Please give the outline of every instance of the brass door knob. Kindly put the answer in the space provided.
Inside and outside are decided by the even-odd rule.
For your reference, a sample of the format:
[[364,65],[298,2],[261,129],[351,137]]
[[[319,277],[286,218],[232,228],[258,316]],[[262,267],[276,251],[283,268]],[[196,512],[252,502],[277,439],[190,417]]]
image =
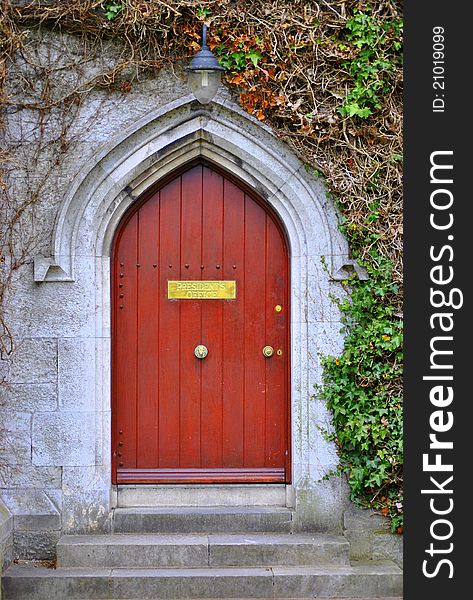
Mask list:
[[262,352],[265,357],[269,357],[273,356],[274,352],[274,348],[273,347],[268,345],[264,347]]
[[206,346],[204,345],[197,345],[194,350],[194,353],[196,357],[200,359],[204,359],[208,354],[208,350]]

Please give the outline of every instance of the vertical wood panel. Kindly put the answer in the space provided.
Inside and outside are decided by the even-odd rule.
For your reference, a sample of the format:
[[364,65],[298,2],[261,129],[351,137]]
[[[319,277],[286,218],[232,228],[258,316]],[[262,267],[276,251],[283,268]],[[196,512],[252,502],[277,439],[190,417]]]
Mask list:
[[245,372],[244,415],[244,466],[249,467],[260,466],[264,464],[265,449],[265,409],[266,397],[265,364],[266,360],[262,354],[262,348],[266,345],[265,332],[265,316],[266,238],[266,215],[262,208],[246,195],[245,198],[245,328],[244,332],[245,348],[244,366]]
[[137,467],[144,468],[157,464],[158,448],[158,395],[159,375],[156,368],[159,360],[158,342],[158,276],[157,269],[152,266],[158,262],[159,204],[159,194],[156,194],[141,207],[138,213],[138,256],[136,265],[138,306],[137,311],[137,334],[139,342],[137,348],[137,396],[139,400],[137,406]]
[[[201,433],[202,439],[201,446],[202,460],[201,467],[222,467],[222,370],[223,302],[219,300],[201,301],[202,309],[202,343],[207,346],[209,353],[202,363]],[[205,267],[205,279],[222,279],[223,245],[223,177],[208,168],[204,168],[203,177],[202,263]]]
[[[275,348],[275,354],[266,363],[267,398],[266,409],[266,434],[265,467],[284,466],[285,462],[287,415],[286,411],[287,375],[286,367],[288,359],[286,337],[288,312],[287,297],[287,262],[284,244],[280,233],[272,220],[267,218],[267,281],[266,304],[266,340]],[[279,303],[284,309],[278,313],[274,309]],[[280,357],[277,353],[278,349],[283,353]]]
[[[112,292],[114,329],[113,336],[114,449],[123,455],[114,460],[114,470],[121,461],[123,482],[200,481],[281,481],[288,447],[288,330],[289,324],[287,252],[282,234],[268,212],[235,184],[209,167],[198,165],[166,184],[147,201],[129,218],[118,237],[113,262],[114,275]],[[166,283],[170,280],[237,280],[237,300],[168,300]],[[209,355],[201,361],[194,356],[194,347],[201,342],[209,348]],[[283,354],[264,359],[261,349],[268,344]],[[280,314],[274,310],[276,304],[284,306]]]
[[115,371],[116,392],[120,399],[117,417],[117,443],[116,452],[123,455],[117,457],[117,463],[129,468],[136,467],[136,446],[137,440],[136,419],[137,397],[137,329],[136,325],[137,311],[137,297],[136,274],[138,219],[136,213],[128,223],[119,242],[117,255],[115,283],[116,335],[115,339],[116,363],[117,367]]
[[157,466],[164,467],[179,467],[180,404],[179,393],[180,311],[179,302],[170,302],[167,298],[167,280],[180,278],[180,179],[177,178],[163,188],[160,192],[160,215],[159,256],[158,266],[159,270],[159,359],[157,364],[159,383],[159,461]]
[[223,466],[229,468],[243,466],[243,454],[244,408],[243,404],[244,392],[244,315],[245,293],[244,240],[245,207],[244,192],[228,180],[224,180],[224,210],[223,243],[224,247],[223,270],[224,280],[236,280],[236,301],[223,301],[223,406],[222,422],[223,452]]
[[[201,467],[200,437],[201,405],[201,361],[195,357],[194,352],[196,345],[201,344],[201,300],[180,300],[181,313],[180,354],[180,396],[181,400],[180,437],[180,467]],[[202,166],[197,166],[182,175],[181,202],[182,221],[181,226],[181,278],[188,280],[198,280],[202,278],[203,271],[201,267],[202,263],[201,249],[202,237]]]

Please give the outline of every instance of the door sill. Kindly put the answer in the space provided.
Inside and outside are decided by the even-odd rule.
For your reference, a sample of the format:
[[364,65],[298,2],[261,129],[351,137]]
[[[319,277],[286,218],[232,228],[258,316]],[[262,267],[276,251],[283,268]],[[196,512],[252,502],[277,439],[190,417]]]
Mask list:
[[113,506],[126,508],[139,507],[181,506],[195,507],[200,506],[285,506],[289,507],[293,506],[292,497],[292,486],[282,483],[256,484],[161,484],[117,485],[113,487]]

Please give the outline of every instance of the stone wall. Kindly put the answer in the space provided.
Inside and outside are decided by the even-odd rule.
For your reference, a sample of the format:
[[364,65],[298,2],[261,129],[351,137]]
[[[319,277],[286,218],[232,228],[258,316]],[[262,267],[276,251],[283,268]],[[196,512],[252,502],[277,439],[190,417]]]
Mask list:
[[344,513],[344,521],[343,532],[350,544],[350,559],[359,561],[366,560],[393,560],[401,569],[403,566],[403,536],[390,533],[389,524],[385,518],[381,515],[377,514],[370,510],[361,509],[354,506],[350,505]]
[[[110,404],[96,375],[96,366],[109,345],[109,334],[96,330],[96,312],[100,299],[96,297],[95,274],[100,265],[93,257],[76,257],[74,282],[36,283],[33,261],[51,256],[53,232],[61,203],[72,181],[101,145],[155,108],[188,93],[183,81],[170,72],[141,80],[128,95],[118,89],[90,91],[71,120],[65,107],[54,108],[48,112],[12,108],[6,113],[4,136],[15,168],[10,171],[9,182],[12,195],[18,201],[38,191],[39,199],[21,227],[21,235],[16,238],[15,257],[21,254],[23,244],[28,251],[24,265],[14,271],[7,304],[7,322],[13,336],[15,352],[1,356],[0,375],[6,380],[0,387],[0,482],[1,494],[12,515],[15,547],[14,556],[22,558],[52,558],[61,531],[108,531],[111,488],[109,467],[110,447]],[[81,40],[71,35],[37,31],[28,33],[31,41],[28,47],[32,61],[58,69],[51,94],[56,98],[69,93],[73,87],[96,75],[103,66],[112,63],[120,49],[111,41],[83,69],[60,69],[66,64],[80,63],[85,57]],[[30,100],[19,82],[35,75],[30,65],[19,56],[9,76],[11,99],[20,103]],[[109,375],[106,365],[100,376],[107,379]]]
[[[15,251],[27,255],[21,267],[13,270],[6,318],[13,334],[15,352],[1,356],[0,367],[7,383],[0,387],[1,427],[5,441],[0,450],[0,487],[14,523],[14,556],[24,558],[52,558],[60,533],[108,532],[114,491],[111,484],[110,331],[110,248],[114,232],[129,206],[167,173],[198,157],[217,163],[256,190],[278,214],[286,230],[291,249],[292,417],[293,482],[289,492],[296,510],[297,529],[340,531],[348,492],[341,477],[324,478],[337,464],[335,445],[327,441],[322,430],[331,430],[331,419],[323,400],[316,399],[314,385],[321,382],[320,355],[338,353],[343,343],[338,311],[329,296],[344,294],[340,281],[353,266],[346,243],[337,228],[337,214],[320,180],[310,175],[296,157],[263,125],[243,112],[223,90],[209,107],[201,107],[188,94],[183,77],[170,70],[136,81],[126,94],[118,88],[92,90],[83,96],[61,139],[64,115],[53,109],[41,124],[39,111],[13,110],[7,114],[5,135],[16,165],[9,178],[18,199],[38,188],[40,197],[33,210],[24,216]],[[51,63],[80,58],[81,46],[73,36],[47,33],[33,39],[38,56],[46,55]],[[63,69],[55,94],[69,90],[68,71]],[[92,77],[98,59],[82,66],[81,78]],[[100,60],[106,62],[117,50],[112,43],[102,49]],[[18,70],[16,81],[28,66],[20,60],[10,68]],[[23,91],[12,87],[11,94],[20,101]]]
[[2,571],[6,569],[11,564],[13,545],[13,519],[10,512],[0,499],[0,580]]

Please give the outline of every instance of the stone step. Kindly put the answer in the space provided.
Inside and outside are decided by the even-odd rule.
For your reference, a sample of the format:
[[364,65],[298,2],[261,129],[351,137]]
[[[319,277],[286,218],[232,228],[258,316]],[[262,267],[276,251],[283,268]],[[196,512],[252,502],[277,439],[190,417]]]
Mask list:
[[144,484],[136,485],[117,485],[117,507],[124,507],[188,506],[286,506],[286,484],[265,484],[223,484],[201,485],[197,484],[189,485],[182,484],[170,485],[148,485]]
[[63,536],[57,546],[58,567],[86,567],[91,565],[102,568],[112,568],[116,567],[131,568],[234,566],[315,565],[320,564],[331,564],[335,565],[348,564],[348,541],[342,536],[315,534],[264,534],[248,533],[244,534],[139,534],[85,535]]
[[116,508],[113,512],[112,528],[114,533],[232,533],[259,532],[290,533],[292,529],[292,511],[285,507],[270,506],[221,507],[214,506],[210,507],[166,507]]
[[179,569],[92,569],[70,568],[49,569],[27,565],[14,565],[8,569],[3,578],[4,600],[66,600],[86,599],[91,600],[106,599],[110,600],[176,598],[288,598],[378,598],[402,595],[402,572],[393,562],[372,562],[354,565],[257,567],[248,568],[226,567]]

